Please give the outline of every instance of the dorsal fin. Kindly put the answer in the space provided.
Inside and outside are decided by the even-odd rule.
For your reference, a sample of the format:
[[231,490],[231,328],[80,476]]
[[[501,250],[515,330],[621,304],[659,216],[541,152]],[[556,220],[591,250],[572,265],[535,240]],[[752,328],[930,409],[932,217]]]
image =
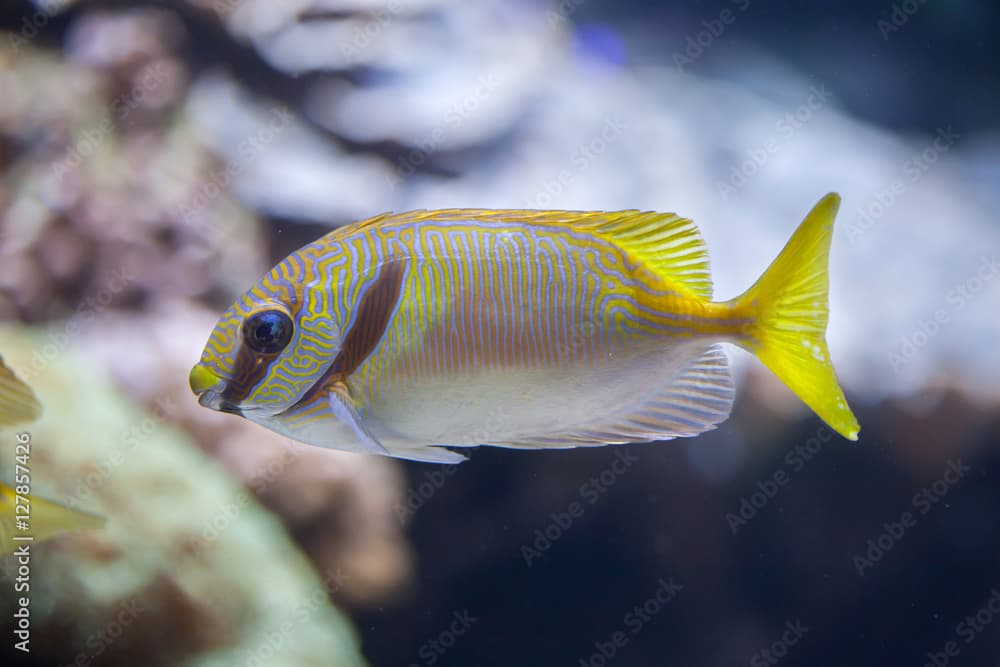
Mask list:
[[447,222],[482,221],[496,223],[519,223],[539,225],[565,226],[577,230],[587,230],[611,240],[625,248],[659,274],[673,281],[680,288],[695,296],[708,299],[713,296],[707,249],[699,231],[692,221],[672,213],[644,212],[633,210],[610,212],[597,211],[593,212],[554,210],[443,209],[439,210],[418,210],[397,214],[384,214],[350,225],[335,232],[342,236],[343,231],[356,231],[372,225],[427,220]]
[[625,211],[607,215],[607,219],[593,227],[596,231],[613,239],[647,262],[654,270],[678,283],[695,295],[710,300],[713,292],[707,249],[699,231],[691,220],[669,213]]

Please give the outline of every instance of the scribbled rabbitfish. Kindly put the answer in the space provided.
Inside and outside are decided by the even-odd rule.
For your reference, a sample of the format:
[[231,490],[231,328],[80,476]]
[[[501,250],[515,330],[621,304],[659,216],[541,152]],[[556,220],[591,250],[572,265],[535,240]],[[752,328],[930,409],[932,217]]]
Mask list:
[[703,433],[729,417],[734,393],[722,341],[750,350],[833,429],[855,441],[859,428],[838,384],[825,341],[828,313],[828,255],[839,196],[829,193],[810,212],[775,261],[749,290],[730,301],[714,301],[706,248],[693,222],[673,214],[634,211],[602,212],[459,209],[386,214],[337,229],[286,257],[223,313],[189,379],[202,405],[241,416],[302,442],[349,451],[377,453],[421,461],[456,462],[464,458],[447,447],[561,448],[671,439]]

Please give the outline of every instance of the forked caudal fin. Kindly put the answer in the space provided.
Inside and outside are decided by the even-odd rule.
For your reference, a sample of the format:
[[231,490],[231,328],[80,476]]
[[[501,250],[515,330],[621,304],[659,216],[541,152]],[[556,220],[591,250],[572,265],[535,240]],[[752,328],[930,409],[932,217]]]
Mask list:
[[804,220],[776,259],[752,287],[731,302],[736,308],[753,313],[756,322],[740,345],[754,354],[805,403],[834,430],[850,440],[858,440],[859,426],[849,407],[835,375],[825,338],[828,320],[828,258],[834,222],[841,198],[832,192],[820,200]]

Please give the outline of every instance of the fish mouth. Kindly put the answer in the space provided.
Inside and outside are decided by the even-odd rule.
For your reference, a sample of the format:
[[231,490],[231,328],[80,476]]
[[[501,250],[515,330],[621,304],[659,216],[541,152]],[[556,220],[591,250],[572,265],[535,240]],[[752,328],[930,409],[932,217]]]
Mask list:
[[191,370],[189,374],[189,384],[193,393],[200,397],[210,390],[215,389],[223,385],[222,379],[217,375],[205,366],[201,364],[196,364]]
[[223,394],[225,390],[225,384],[222,379],[213,372],[201,364],[197,364],[192,369],[189,375],[189,384],[193,392],[197,397],[200,405],[221,412],[243,416],[243,411],[239,406],[223,398]]
[[242,417],[244,416],[243,411],[240,407],[228,401],[220,400],[214,409],[216,409],[221,412],[232,414]]

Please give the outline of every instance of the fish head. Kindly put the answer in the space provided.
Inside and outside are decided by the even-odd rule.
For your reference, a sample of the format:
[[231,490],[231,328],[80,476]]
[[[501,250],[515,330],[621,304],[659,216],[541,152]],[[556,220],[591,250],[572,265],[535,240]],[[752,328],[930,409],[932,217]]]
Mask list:
[[298,403],[322,377],[341,348],[341,329],[332,314],[330,289],[317,282],[307,283],[297,278],[296,268],[302,264],[292,255],[274,268],[224,312],[210,335],[199,360],[190,372],[189,382],[201,405],[215,410],[236,414],[272,428],[276,417]]

